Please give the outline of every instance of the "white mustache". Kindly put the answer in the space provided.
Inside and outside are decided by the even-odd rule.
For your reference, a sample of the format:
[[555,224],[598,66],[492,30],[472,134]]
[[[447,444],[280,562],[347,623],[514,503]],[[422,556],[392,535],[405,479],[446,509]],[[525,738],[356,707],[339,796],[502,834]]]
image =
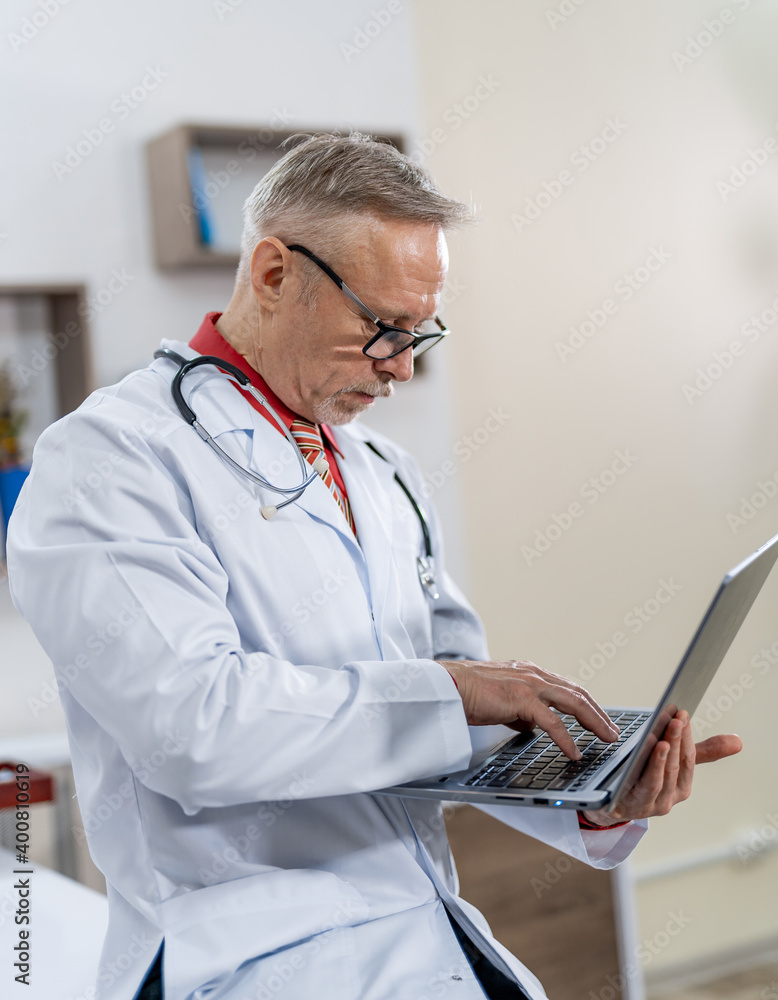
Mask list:
[[387,382],[375,381],[377,382],[361,383],[355,384],[338,391],[337,395],[350,392],[361,392],[376,397],[385,398],[391,396],[393,392],[393,386],[391,382]]

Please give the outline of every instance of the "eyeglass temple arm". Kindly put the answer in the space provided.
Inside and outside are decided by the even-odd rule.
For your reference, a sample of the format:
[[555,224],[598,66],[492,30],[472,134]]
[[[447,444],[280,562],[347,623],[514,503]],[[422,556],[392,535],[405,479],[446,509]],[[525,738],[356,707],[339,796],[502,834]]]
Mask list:
[[[361,309],[374,324],[378,326],[380,331],[386,328],[386,324],[356,296],[340,277],[326,264],[309,250],[301,245],[296,244],[287,246],[288,250],[300,252],[306,256],[328,275],[339,288],[357,307]],[[433,318],[442,332],[434,334],[412,334],[412,331],[404,331],[414,336],[419,341],[445,335],[449,332],[437,315]]]
[[315,255],[304,247],[296,244],[290,245],[286,248],[293,251],[301,252],[311,260],[330,277],[344,294],[359,308],[364,312],[371,321],[380,327],[384,325],[377,315],[370,310],[348,287],[338,275],[327,265]]

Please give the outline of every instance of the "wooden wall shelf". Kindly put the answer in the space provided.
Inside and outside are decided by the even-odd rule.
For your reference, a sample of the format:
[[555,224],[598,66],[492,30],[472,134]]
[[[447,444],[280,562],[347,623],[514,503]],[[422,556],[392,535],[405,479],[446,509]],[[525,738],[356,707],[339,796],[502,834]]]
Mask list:
[[19,360],[30,372],[25,379],[24,370],[20,372],[19,381],[22,386],[38,375],[40,367],[44,362],[52,365],[55,393],[55,417],[61,417],[77,408],[94,388],[93,372],[87,316],[90,310],[85,285],[77,284],[0,284],[0,299],[10,298],[22,302],[38,298],[45,301],[47,342],[42,359],[36,351],[30,357],[22,356]]
[[[155,261],[162,270],[209,266],[236,268],[238,262],[242,204],[257,182],[283,153],[282,143],[293,134],[325,131],[321,129],[282,130],[266,126],[241,126],[181,124],[147,143],[147,162],[150,186]],[[387,136],[401,151],[404,141],[398,136]]]

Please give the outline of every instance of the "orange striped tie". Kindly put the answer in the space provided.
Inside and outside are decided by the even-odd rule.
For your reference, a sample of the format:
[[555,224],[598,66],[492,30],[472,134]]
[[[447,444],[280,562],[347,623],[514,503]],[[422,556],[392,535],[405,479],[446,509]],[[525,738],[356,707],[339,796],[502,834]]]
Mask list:
[[[301,418],[295,418],[290,427],[290,432],[295,439],[305,459],[312,465],[320,457],[326,458],[320,428],[315,424]],[[320,474],[323,481],[338,504],[355,536],[356,528],[348,499],[342,494],[331,472],[328,468],[325,473]]]

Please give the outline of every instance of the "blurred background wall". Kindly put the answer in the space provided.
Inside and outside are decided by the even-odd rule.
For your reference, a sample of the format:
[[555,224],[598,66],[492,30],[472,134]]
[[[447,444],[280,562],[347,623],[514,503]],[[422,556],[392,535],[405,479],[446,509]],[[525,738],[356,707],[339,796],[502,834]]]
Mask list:
[[[0,169],[4,197],[0,219],[0,356],[10,356],[14,373],[21,369],[26,400],[50,375],[50,365],[39,372],[34,363],[47,340],[38,300],[20,304],[2,294],[2,286],[81,282],[86,288],[94,386],[110,384],[147,362],[163,337],[190,340],[206,312],[227,307],[235,273],[230,267],[191,267],[163,273],[155,266],[145,143],[181,123],[247,126],[256,130],[355,129],[404,136],[409,144],[422,131],[416,69],[408,16],[389,12],[378,36],[373,36],[371,5],[361,0],[340,0],[332,6],[306,2],[270,6],[253,0],[169,0],[128,5],[50,0],[47,8],[32,0],[15,0],[0,11],[2,87]],[[51,667],[10,605],[7,584],[0,584],[4,699],[0,709],[0,729],[7,734],[61,731],[65,724],[50,683]],[[448,357],[441,351],[418,381],[400,388],[397,405],[377,413],[373,422],[415,451],[426,469],[435,470],[451,451],[454,433]],[[465,576],[458,483],[437,498],[452,546],[449,560],[458,579]],[[223,201],[246,183],[247,169],[217,196]],[[41,411],[37,398],[27,408]]]
[[[472,598],[487,623],[493,658],[523,656],[583,682],[605,704],[651,704],[676,665],[723,573],[778,530],[778,63],[774,54],[778,8],[764,3],[675,2],[473,3],[466,0],[432,0],[414,5],[425,129],[421,142],[436,178],[450,193],[474,199],[483,222],[460,241],[452,255],[452,277],[469,285],[451,311],[459,335],[451,340],[458,430],[468,434],[494,406],[511,415],[461,469]],[[711,962],[740,945],[775,947],[778,811],[773,712],[778,701],[778,579],[772,577],[696,717],[700,738],[719,730],[740,732],[746,745],[741,755],[697,774],[693,799],[653,825],[633,859],[647,976],[693,959]],[[674,934],[665,927],[680,912],[689,920]]]
[[[488,624],[493,657],[525,657],[582,681],[605,703],[651,703],[672,671],[723,572],[778,530],[778,302],[778,66],[773,52],[778,10],[765,2],[548,0],[436,0],[270,4],[256,0],[140,0],[133,4],[16,0],[0,13],[2,104],[0,285],[71,282],[104,299],[90,323],[95,384],[108,384],[147,361],[162,336],[188,340],[206,311],[224,308],[233,284],[230,270],[205,268],[164,274],[153,265],[145,142],[182,121],[284,128],[357,128],[401,135],[448,193],[474,201],[481,223],[451,239],[452,265],[445,315],[455,333],[418,379],[370,421],[415,451],[445,522],[451,568]],[[698,715],[700,737],[722,728],[744,736],[744,754],[698,775],[693,799],[653,826],[632,862],[646,975],[769,948],[778,930],[774,893],[778,869],[778,805],[772,712],[778,692],[778,580],[772,580],[746,624]],[[45,658],[10,605],[5,583],[0,584],[3,741],[63,730]],[[107,116],[115,127],[70,170],[65,155]],[[6,301],[0,323],[14,325]]]

